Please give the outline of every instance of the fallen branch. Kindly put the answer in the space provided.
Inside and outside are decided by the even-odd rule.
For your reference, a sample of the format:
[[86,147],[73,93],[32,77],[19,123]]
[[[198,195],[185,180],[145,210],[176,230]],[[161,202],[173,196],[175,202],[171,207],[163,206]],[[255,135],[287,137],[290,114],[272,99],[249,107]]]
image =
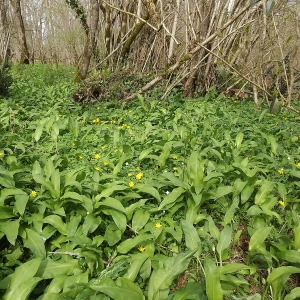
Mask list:
[[137,92],[133,93],[124,99],[120,101],[121,103],[128,102],[134,99],[135,99],[138,94],[141,94],[150,89],[160,82],[161,81],[167,76],[171,74],[175,71],[181,66],[185,63],[191,60],[192,57],[199,51],[218,36],[227,28],[233,23],[249,9],[250,9],[251,5],[248,4],[239,12],[236,14],[227,22],[220,28],[217,30],[207,38],[196,46],[190,51],[182,56],[180,58],[176,63],[171,66],[160,75],[156,77],[151,81],[139,90]]

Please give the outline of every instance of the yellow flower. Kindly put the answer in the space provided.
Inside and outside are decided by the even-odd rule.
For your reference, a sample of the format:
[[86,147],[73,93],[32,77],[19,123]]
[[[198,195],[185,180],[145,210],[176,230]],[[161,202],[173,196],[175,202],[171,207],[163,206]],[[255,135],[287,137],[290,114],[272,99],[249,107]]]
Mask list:
[[145,251],[145,247],[141,246],[137,249],[141,252],[144,252]]
[[174,160],[178,159],[178,156],[177,155],[173,155],[172,157]]
[[278,200],[278,204],[284,207],[286,205],[284,201],[280,200],[279,202]]
[[0,152],[0,157],[3,157],[4,156],[4,152]]
[[300,167],[300,162],[299,162],[295,165],[298,167]]
[[130,177],[134,175],[131,173],[126,174],[129,176],[127,177]]
[[176,171],[177,171],[177,167],[174,167],[173,170]]
[[100,171],[100,168],[98,167],[93,168],[97,171]]
[[100,110],[100,107],[97,107],[97,110]]
[[107,146],[101,146],[101,148],[103,151],[106,147]]
[[282,175],[283,173],[284,175],[284,171],[283,168],[280,168],[278,171],[278,173]]
[[37,196],[37,192],[34,190],[33,189],[30,193],[31,198],[32,197],[36,197]]
[[83,156],[81,155],[80,154],[79,159],[83,159]]
[[85,120],[81,120],[81,123],[84,124],[85,122]]
[[158,222],[158,223],[155,224],[155,228],[159,228],[158,229],[162,227],[162,224]]
[[143,173],[141,172],[139,173],[134,177],[137,177],[135,178],[139,180],[143,177]]
[[129,129],[132,127],[129,125],[127,125],[126,128]]
[[103,162],[104,166],[108,166],[109,164],[109,162],[107,161],[105,161]]
[[99,154],[95,154],[94,157],[96,159],[100,159],[101,157],[101,155]]
[[132,188],[132,186],[133,188],[135,184],[133,183],[135,182],[129,182],[128,186]]
[[98,118],[94,119],[91,121],[94,123],[99,123],[100,121],[100,119]]

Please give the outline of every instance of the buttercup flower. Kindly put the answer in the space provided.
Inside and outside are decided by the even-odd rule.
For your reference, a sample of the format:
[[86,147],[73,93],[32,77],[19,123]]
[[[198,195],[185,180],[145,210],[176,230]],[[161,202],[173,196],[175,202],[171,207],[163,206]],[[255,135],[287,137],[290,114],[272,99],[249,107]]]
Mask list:
[[144,252],[145,251],[145,247],[141,246],[137,249],[141,252]]
[[298,167],[300,167],[300,162],[299,162],[295,165]]
[[155,224],[155,228],[159,228],[158,229],[162,227],[162,224],[158,222],[158,223]]
[[127,177],[130,177],[134,175],[131,173],[126,174],[129,176]]
[[92,123],[99,123],[100,121],[100,119],[98,118],[94,119],[93,118]]
[[37,192],[34,190],[33,189],[30,193],[31,198],[32,197],[36,197],[37,196]]
[[280,200],[279,202],[278,200],[278,204],[284,207],[286,205],[284,201]]
[[109,162],[108,161],[104,161],[103,165],[104,163],[104,166],[108,166],[109,164]]
[[95,154],[94,157],[96,159],[100,159],[101,158],[100,154]]
[[0,152],[0,157],[3,157],[4,156],[4,152]]
[[132,188],[132,186],[133,188],[135,184],[133,183],[135,182],[129,182],[128,186]]
[[79,159],[83,159],[83,156],[81,155],[80,154]]
[[173,155],[172,157],[174,160],[178,159],[178,156],[177,155]]
[[141,172],[136,175],[136,179],[140,180],[143,176],[143,173]]
[[284,170],[285,169],[281,168],[278,170],[278,173],[282,175],[283,173],[284,175]]

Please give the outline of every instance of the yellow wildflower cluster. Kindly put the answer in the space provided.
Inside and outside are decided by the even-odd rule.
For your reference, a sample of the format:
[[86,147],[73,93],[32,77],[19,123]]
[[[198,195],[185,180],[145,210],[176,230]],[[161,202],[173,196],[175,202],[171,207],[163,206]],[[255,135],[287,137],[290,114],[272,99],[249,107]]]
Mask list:
[[103,162],[104,166],[108,166],[109,164],[109,162],[107,161],[105,161]]
[[281,168],[278,170],[278,173],[282,175],[283,173],[284,175],[284,170],[285,169]]
[[142,172],[138,173],[135,177],[137,178],[135,179],[141,180],[142,176],[143,178],[143,173]]
[[32,197],[36,197],[37,196],[37,192],[34,190],[33,189],[30,193],[31,198]]
[[141,246],[137,249],[141,252],[144,252],[145,251],[145,247]]
[[92,123],[99,123],[100,121],[100,119],[98,118],[96,118],[92,120]]
[[95,154],[94,157],[94,159],[100,159],[101,157],[101,155],[99,154]]
[[116,128],[121,129],[130,129],[131,127],[132,126],[125,124],[121,124],[123,125],[120,125]]
[[128,186],[132,188],[133,188],[135,184],[133,183],[135,182],[130,181],[132,182],[129,182]]

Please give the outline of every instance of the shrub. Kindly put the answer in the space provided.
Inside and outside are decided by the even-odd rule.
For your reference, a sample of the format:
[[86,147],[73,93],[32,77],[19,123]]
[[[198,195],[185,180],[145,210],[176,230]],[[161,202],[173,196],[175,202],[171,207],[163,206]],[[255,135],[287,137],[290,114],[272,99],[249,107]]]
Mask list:
[[12,83],[12,79],[10,71],[11,67],[7,62],[0,67],[0,96],[4,96],[5,97],[9,95],[9,87],[10,87]]

